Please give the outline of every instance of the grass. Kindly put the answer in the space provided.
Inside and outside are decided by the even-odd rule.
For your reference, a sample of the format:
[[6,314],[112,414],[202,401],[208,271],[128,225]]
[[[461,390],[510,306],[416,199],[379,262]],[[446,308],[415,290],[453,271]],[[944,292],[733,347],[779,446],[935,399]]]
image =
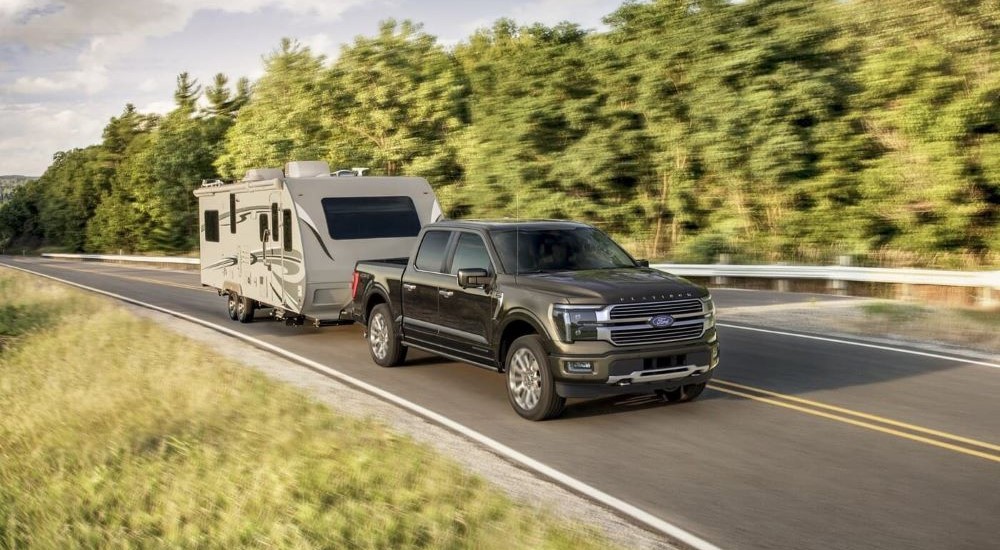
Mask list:
[[215,355],[211,350],[135,317],[105,300],[19,274],[0,271],[0,332],[7,343],[0,358],[0,548],[466,548],[605,548],[609,544],[586,527],[565,523],[530,505],[515,503],[493,487],[444,458],[372,421],[339,416],[293,389]]
[[867,315],[881,317],[894,322],[903,322],[920,318],[927,314],[930,311],[926,308],[916,304],[884,302],[864,303],[861,308]]
[[971,310],[963,309],[958,311],[959,315],[975,323],[993,327],[1000,330],[1000,309],[986,310]]

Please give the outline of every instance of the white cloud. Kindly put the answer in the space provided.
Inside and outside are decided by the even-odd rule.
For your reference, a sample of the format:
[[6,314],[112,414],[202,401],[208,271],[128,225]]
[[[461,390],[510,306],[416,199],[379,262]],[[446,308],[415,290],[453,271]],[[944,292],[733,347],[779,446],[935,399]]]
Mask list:
[[142,107],[138,108],[139,111],[143,113],[158,114],[166,114],[176,108],[176,103],[173,101],[154,101],[146,104]]
[[32,176],[41,175],[51,162],[53,152],[81,147],[100,141],[101,133],[107,121],[84,114],[92,109],[87,104],[46,105],[35,103],[5,104],[0,102],[0,118],[5,122],[0,127],[0,174],[18,174]]
[[[585,28],[589,28],[589,22],[600,22],[601,18],[608,14],[608,2],[604,0],[537,0],[512,7],[511,12],[514,19],[521,23],[531,23],[538,22],[548,25],[553,25],[562,21],[583,22]],[[598,23],[595,28],[602,29],[605,25]]]
[[108,84],[107,73],[112,62],[141,47],[147,39],[166,36],[182,30],[198,10],[215,10],[227,13],[252,13],[266,7],[284,10],[299,15],[307,15],[326,21],[336,20],[346,9],[362,4],[365,0],[245,0],[237,3],[227,0],[161,0],[139,1],[101,0],[64,0],[58,3],[51,0],[0,0],[0,44],[23,46],[36,50],[81,49],[75,70],[61,71],[51,76],[21,77],[8,87],[8,91],[21,94],[49,93],[77,89],[92,94],[104,90]]
[[162,83],[158,79],[150,77],[143,80],[137,87],[138,90],[142,92],[153,92],[158,90],[162,88]]
[[323,33],[308,36],[299,40],[302,45],[310,48],[313,53],[325,55],[329,59],[334,59],[339,56],[340,43],[335,41],[329,34]]

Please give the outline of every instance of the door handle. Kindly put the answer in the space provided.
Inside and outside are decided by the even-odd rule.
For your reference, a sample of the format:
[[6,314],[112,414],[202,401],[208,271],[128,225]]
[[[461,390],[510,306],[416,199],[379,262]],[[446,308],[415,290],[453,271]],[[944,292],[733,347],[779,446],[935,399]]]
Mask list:
[[403,282],[402,287],[405,291],[412,291],[416,289],[416,285],[412,284],[404,283]]
[[453,296],[454,292],[449,290],[439,290],[439,295],[446,298],[449,298]]

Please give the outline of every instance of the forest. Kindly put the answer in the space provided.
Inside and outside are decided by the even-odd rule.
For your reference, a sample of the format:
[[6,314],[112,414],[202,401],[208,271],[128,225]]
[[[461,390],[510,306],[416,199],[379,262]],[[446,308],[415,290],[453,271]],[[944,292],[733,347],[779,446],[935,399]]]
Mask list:
[[177,78],[174,110],[164,115],[140,113],[130,104],[108,122],[99,144],[57,153],[41,178],[19,187],[0,209],[0,248],[181,254],[197,250],[199,228],[194,190],[205,179],[239,180],[248,168],[279,167],[289,160],[325,159],[335,168],[370,167],[369,174],[418,175],[432,182],[449,217],[565,218],[586,221],[608,232],[638,257],[708,263],[727,253],[734,262],[828,263],[849,254],[861,265],[981,268],[1000,264],[1000,6],[989,0],[660,0],[626,3],[605,18],[607,31],[590,31],[572,23],[521,25],[504,18],[447,48],[415,22],[389,20],[345,46],[332,61],[287,38],[264,56],[265,72],[256,82],[219,75],[203,84],[182,72]]

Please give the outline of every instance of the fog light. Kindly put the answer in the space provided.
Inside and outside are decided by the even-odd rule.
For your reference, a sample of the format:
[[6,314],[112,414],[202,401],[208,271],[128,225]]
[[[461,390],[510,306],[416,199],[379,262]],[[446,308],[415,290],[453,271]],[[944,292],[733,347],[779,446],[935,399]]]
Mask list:
[[586,361],[566,361],[565,364],[566,371],[570,373],[593,373],[593,366],[592,362]]

